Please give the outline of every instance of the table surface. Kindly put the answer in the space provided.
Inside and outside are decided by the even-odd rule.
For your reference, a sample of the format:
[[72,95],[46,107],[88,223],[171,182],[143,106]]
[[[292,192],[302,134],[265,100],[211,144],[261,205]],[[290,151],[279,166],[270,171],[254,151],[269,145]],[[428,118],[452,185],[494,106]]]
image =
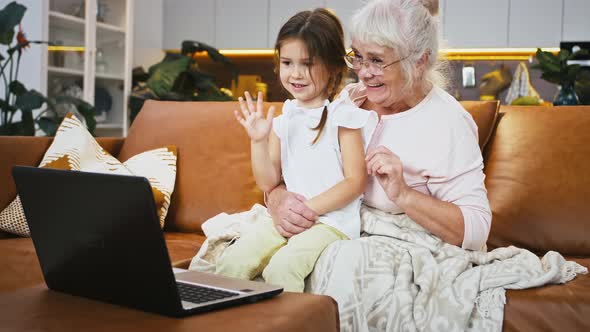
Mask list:
[[180,318],[173,318],[69,295],[49,290],[44,284],[0,294],[0,331],[42,331],[46,332],[57,331],[174,331],[208,332],[237,330],[248,331],[338,331],[338,316],[336,304],[330,297],[285,292],[273,298],[252,304],[241,305],[221,310]]

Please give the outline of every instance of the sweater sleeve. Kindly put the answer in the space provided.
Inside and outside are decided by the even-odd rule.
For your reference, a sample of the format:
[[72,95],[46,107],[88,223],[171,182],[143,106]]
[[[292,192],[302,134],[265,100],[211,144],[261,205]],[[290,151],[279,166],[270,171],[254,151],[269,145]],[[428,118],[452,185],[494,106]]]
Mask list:
[[490,230],[492,216],[484,182],[485,178],[483,171],[483,159],[477,142],[477,128],[472,118],[463,118],[460,125],[455,126],[456,130],[450,135],[451,150],[437,165],[430,175],[427,184],[430,193],[438,199],[455,204],[459,207],[463,215],[464,225],[464,236],[462,248],[472,250],[482,250],[486,243]]

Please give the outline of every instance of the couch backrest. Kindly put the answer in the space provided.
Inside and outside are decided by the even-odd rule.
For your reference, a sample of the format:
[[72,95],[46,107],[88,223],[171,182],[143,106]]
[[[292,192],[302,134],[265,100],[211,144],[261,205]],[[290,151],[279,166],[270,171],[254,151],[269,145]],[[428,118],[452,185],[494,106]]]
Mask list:
[[[209,218],[221,212],[231,213],[247,210],[255,203],[262,203],[263,199],[261,191],[257,188],[251,171],[249,138],[234,118],[233,111],[238,109],[238,102],[166,102],[150,100],[146,102],[131,128],[118,157],[122,162],[136,154],[146,150],[172,144],[178,147],[178,157],[177,180],[166,222],[166,229],[188,232],[201,231],[200,225]],[[468,102],[464,104],[474,117],[480,129],[480,144],[484,144],[488,137],[496,117],[498,102]],[[274,104],[280,112],[282,103],[265,103],[265,109]]]
[[502,107],[501,109],[501,118],[484,156],[487,189],[493,216],[491,232],[488,242],[489,247],[514,245],[542,253],[552,249],[568,255],[590,255],[590,150],[590,106],[564,107]]
[[[164,102],[151,100],[146,102],[130,129],[118,158],[123,161],[136,154],[146,150],[168,145],[174,145],[178,148],[177,179],[166,221],[166,229],[188,232],[201,231],[200,226],[204,221],[221,212],[231,213],[247,210],[255,203],[261,203],[263,199],[262,193],[257,187],[251,171],[249,154],[250,142],[246,134],[234,117],[233,111],[238,109],[238,102]],[[282,103],[276,103],[279,110]],[[264,106],[268,108],[269,102]]]

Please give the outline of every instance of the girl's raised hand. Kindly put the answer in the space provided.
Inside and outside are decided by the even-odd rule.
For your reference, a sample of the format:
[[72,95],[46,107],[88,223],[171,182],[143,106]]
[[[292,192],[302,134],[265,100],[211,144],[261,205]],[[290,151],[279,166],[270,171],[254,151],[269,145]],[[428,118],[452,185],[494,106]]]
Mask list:
[[239,102],[241,110],[241,115],[236,109],[234,112],[235,117],[246,130],[249,136],[253,142],[258,142],[268,138],[269,135],[272,128],[272,124],[275,108],[271,105],[265,118],[263,115],[263,105],[262,92],[258,92],[258,96],[256,106],[255,106],[249,93],[250,92],[245,92],[246,101],[241,97],[239,97]]

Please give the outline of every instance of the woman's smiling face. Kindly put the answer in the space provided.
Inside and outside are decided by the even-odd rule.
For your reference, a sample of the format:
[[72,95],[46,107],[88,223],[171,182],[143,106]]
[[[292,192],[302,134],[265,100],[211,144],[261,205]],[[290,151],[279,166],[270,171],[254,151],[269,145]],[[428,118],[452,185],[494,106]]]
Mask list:
[[[364,43],[354,39],[351,46],[356,58],[367,63],[355,72],[366,87],[367,97],[369,101],[383,107],[387,107],[399,102],[404,98],[404,93],[403,89],[406,82],[405,76],[401,69],[401,61],[388,66],[387,65],[403,58],[390,48],[378,45],[374,43]],[[370,66],[374,64],[386,66],[378,76],[366,66]]]

